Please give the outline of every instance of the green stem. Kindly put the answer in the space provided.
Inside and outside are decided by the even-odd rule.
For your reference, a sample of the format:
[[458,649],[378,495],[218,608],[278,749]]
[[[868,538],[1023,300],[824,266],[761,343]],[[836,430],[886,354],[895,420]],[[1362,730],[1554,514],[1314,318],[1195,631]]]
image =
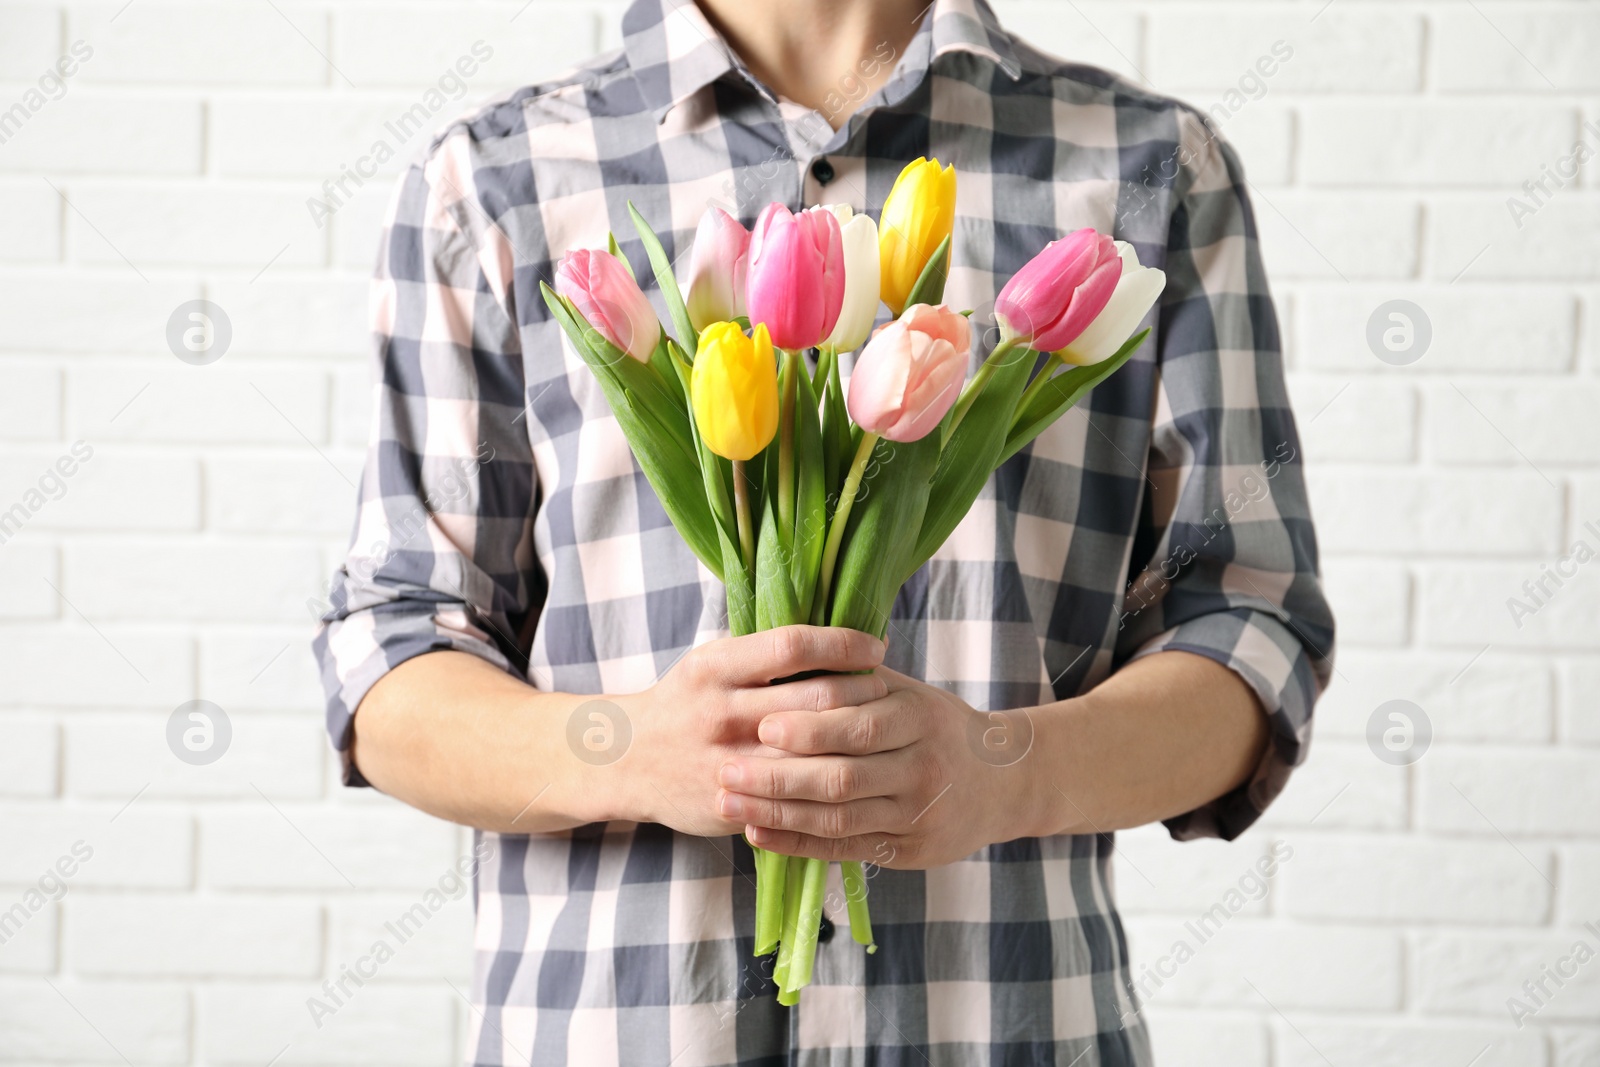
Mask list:
[[769,955],[779,945],[782,932],[788,858],[767,850],[757,850],[757,911],[755,933],[755,956]]
[[797,387],[795,377],[799,356],[786,348],[783,352],[783,360],[780,405],[780,438],[778,462],[778,479],[777,514],[782,542],[787,546],[793,542],[795,500],[795,399]]
[[753,575],[755,566],[755,546],[749,494],[749,485],[744,468],[744,461],[734,460],[731,465],[736,503],[737,523],[741,553],[747,568]]
[[1028,386],[1019,400],[1013,420],[1013,428],[1017,419],[1027,410],[1029,405],[1041,392],[1064,362],[1058,354],[1052,352],[1034,379]]
[[997,345],[964,388],[955,404],[944,434],[944,440],[948,440],[998,367],[1009,355],[1013,349],[1024,343],[1024,338],[1006,335]]
[[812,379],[813,392],[818,398],[822,398],[824,386],[829,379],[832,366],[837,362],[837,350],[835,346],[829,345],[823,345],[819,350],[816,372]]
[[812,625],[823,625],[837,558],[848,521],[866,466],[879,439],[877,434],[864,432],[841,491],[838,505],[829,528],[821,562],[816,596],[813,602]]
[[877,951],[872,935],[871,922],[867,899],[867,889],[865,877],[861,863],[856,861],[841,862],[841,869],[852,937],[858,943],[866,946],[869,954]]
[[782,924],[777,958],[772,976],[780,989],[780,1003],[789,987],[789,978],[793,962],[805,860],[798,857],[779,857],[786,866],[784,880]]
[[823,910],[822,905],[829,862],[818,859],[805,859],[804,870],[797,925],[796,940],[788,974],[788,989],[796,991],[811,983]]

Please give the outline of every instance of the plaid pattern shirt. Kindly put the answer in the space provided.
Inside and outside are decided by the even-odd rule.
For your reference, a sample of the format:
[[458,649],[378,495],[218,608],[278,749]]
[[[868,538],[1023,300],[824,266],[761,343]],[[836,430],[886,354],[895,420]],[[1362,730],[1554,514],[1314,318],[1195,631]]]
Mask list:
[[[375,680],[411,656],[448,648],[474,653],[544,690],[603,693],[644,689],[693,645],[726,634],[723,593],[672,529],[589,372],[549,318],[537,291],[565,251],[619,237],[641,280],[650,273],[625,211],[635,201],[681,265],[706,204],[718,202],[749,224],[764,203],[847,202],[876,216],[901,165],[922,154],[956,164],[960,186],[947,300],[985,312],[1003,281],[1048,241],[1083,225],[1111,232],[1168,275],[1151,339],[1123,369],[1000,470],[950,541],[899,595],[889,632],[889,665],[953,690],[979,710],[1024,707],[1085,692],[1133,657],[1179,648],[1229,666],[1251,686],[1270,718],[1271,744],[1250,783],[1168,824],[1176,837],[1235,836],[1255,819],[1306,755],[1313,704],[1329,672],[1334,625],[1316,579],[1316,546],[1282,374],[1278,332],[1239,162],[1197,112],[1100,71],[1042,55],[1002,30],[982,0],[936,0],[903,55],[885,46],[869,61],[894,65],[885,87],[861,101],[841,85],[842,128],[758,84],[689,0],[637,0],[624,16],[624,47],[552,81],[517,91],[450,127],[402,178],[391,206],[372,302],[375,354],[374,428],[352,545],[316,643],[328,695],[328,726],[352,784],[364,784],[347,757],[355,708]],[[497,836],[479,876],[471,1064],[663,1065],[858,1064],[1147,1065],[1150,1061],[1111,885],[1111,835],[1016,840],[928,872],[878,870],[870,885],[877,954],[838,936],[825,943],[799,1008],[781,1008],[752,949],[753,863],[741,838],[695,839],[655,825],[607,823],[551,835]],[[844,921],[837,883],[828,911]]]

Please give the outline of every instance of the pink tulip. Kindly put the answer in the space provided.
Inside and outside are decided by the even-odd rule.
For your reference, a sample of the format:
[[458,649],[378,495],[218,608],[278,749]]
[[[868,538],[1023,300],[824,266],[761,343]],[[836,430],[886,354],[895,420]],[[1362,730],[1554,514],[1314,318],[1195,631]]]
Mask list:
[[640,362],[648,362],[660,340],[662,328],[652,307],[627,269],[616,257],[604,250],[580,249],[566,253],[558,268],[555,289],[572,301],[584,319],[612,345]]
[[724,210],[714,207],[707,210],[699,223],[693,247],[687,290],[686,302],[689,318],[696,330],[703,330],[712,323],[733,320],[746,314],[746,279],[751,233]]
[[1096,317],[1113,295],[1123,265],[1113,239],[1086,227],[1048,245],[1006,282],[995,302],[995,313],[1003,328],[1012,335],[1028,340],[1030,347],[1039,352],[1055,352],[1068,346]]
[[797,350],[816,346],[830,334],[839,316],[845,289],[845,268],[841,230],[836,216],[825,207],[815,207],[793,215],[783,204],[771,203],[759,215],[751,237],[748,274],[747,305],[751,323],[766,323],[775,347]]
[[851,418],[866,431],[900,443],[918,440],[929,433],[940,423],[960,392],[970,346],[968,319],[944,305],[932,306],[918,304],[906,309],[900,318],[880,328],[859,355],[849,381],[847,405]]

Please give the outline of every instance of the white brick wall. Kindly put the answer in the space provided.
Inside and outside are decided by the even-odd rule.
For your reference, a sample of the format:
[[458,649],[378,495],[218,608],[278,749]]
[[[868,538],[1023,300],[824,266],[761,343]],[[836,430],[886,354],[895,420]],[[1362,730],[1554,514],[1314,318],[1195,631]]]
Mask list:
[[[304,206],[479,39],[495,49],[450,111],[617,41],[620,1],[558,0],[383,4],[360,0],[235,4],[0,0],[0,111],[79,40],[94,52],[0,153],[0,431],[0,510],[11,505],[79,439],[95,451],[0,552],[0,911],[15,904],[80,841],[93,853],[0,949],[0,1063],[449,1064],[464,1032],[470,908],[456,900],[321,1029],[304,1003],[449,868],[467,835],[378,798],[341,791],[323,742],[304,614],[347,530],[366,424],[364,288],[393,162],[318,228]],[[1506,1005],[1582,939],[1599,948],[1600,844],[1600,560],[1583,566],[1519,627],[1506,606],[1585,538],[1600,551],[1600,384],[1600,169],[1589,167],[1518,225],[1505,200],[1556,166],[1600,112],[1600,2],[1590,0],[1001,0],[1001,15],[1047,49],[1111,68],[1210,109],[1241,88],[1251,97],[1222,123],[1248,165],[1285,336],[1343,652],[1309,763],[1260,827],[1236,844],[1172,844],[1158,828],[1122,835],[1118,876],[1138,973],[1146,973],[1280,841],[1294,853],[1168,981],[1146,987],[1161,1067],[1593,1067],[1600,1062],[1600,961],[1586,963],[1518,1028]],[[164,325],[176,305],[204,295],[227,310],[234,341],[220,365],[185,367],[166,351]],[[179,764],[164,747],[166,717],[194,697],[225,707],[235,734],[229,755],[206,768]],[[1371,713],[1392,698],[1416,702],[1432,721],[1433,747],[1410,768],[1380,762],[1364,740]],[[1432,347],[1406,368],[1380,363],[1365,342],[1369,316],[1393,299],[1413,300],[1430,316]],[[1240,81],[1279,40],[1293,52],[1258,82]]]

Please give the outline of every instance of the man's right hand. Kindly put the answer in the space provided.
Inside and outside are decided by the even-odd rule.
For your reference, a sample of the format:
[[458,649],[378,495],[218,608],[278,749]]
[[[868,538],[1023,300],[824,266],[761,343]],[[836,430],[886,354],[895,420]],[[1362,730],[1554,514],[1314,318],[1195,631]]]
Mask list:
[[[857,706],[885,697],[887,686],[872,670],[882,662],[884,643],[865,633],[842,628],[797,625],[721,640],[691,649],[653,687],[635,695],[607,697],[626,712],[633,731],[628,753],[596,775],[597,786],[606,772],[615,773],[616,798],[624,804],[617,817],[664,824],[686,834],[713,836],[743,833],[744,822],[724,819],[716,810],[718,769],[729,756],[757,753],[773,755],[755,736],[760,720],[774,712],[794,710],[820,711]],[[830,672],[799,680],[771,683],[811,672]]]

